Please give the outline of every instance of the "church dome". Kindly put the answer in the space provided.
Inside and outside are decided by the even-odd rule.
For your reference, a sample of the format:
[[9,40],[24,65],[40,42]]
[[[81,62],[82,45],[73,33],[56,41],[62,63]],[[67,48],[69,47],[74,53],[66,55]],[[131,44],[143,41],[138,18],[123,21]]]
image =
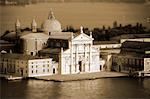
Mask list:
[[45,21],[42,25],[43,32],[44,31],[49,33],[50,32],[61,32],[62,30],[61,29],[61,25],[59,21],[55,19],[53,12],[51,11],[49,15],[47,20],[45,20]]

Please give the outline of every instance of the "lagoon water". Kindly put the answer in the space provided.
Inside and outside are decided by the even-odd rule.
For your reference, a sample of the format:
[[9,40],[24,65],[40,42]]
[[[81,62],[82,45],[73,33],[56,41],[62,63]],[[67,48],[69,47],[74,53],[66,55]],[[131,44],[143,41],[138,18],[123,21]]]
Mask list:
[[101,78],[103,79],[91,80],[76,81],[68,82],[53,82],[49,81],[33,80],[13,81],[11,81],[1,80],[1,99],[108,99],[125,99],[130,98],[146,99],[150,99],[150,79],[148,78],[143,79],[127,78]]
[[89,3],[91,2],[86,3],[82,2],[84,3],[41,3],[32,5],[20,6],[0,6],[0,31],[2,35],[6,30],[14,30],[14,24],[16,20],[16,19],[20,19],[22,27],[30,27],[31,22],[34,17],[37,21],[38,25],[38,27],[40,27],[42,23],[48,16],[48,14],[51,8],[52,8],[54,12],[56,17],[61,23],[63,28],[67,26],[67,25],[71,25],[75,27],[75,28],[79,28],[82,24],[85,27],[93,28],[96,27],[102,27],[102,25],[111,26],[112,26],[112,23],[116,20],[123,25],[131,23],[131,24],[135,24],[139,22],[143,23],[145,26],[150,27],[150,23],[147,22],[147,18],[150,17],[150,12],[149,14],[150,9],[150,5],[146,4],[138,4],[130,3],[132,4],[126,3]]

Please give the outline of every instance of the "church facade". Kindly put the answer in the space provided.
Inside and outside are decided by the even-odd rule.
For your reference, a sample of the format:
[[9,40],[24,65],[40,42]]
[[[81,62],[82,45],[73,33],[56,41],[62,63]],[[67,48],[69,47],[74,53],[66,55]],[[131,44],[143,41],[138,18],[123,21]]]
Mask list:
[[61,48],[61,50],[59,60],[59,69],[58,69],[60,74],[75,74],[79,73],[96,72],[101,71],[102,65],[104,64],[100,64],[100,57],[99,50],[95,49],[94,50],[93,44],[93,40],[92,36],[89,36],[83,33],[81,29],[81,33],[79,34],[75,37],[72,35],[71,39],[69,41],[69,49],[63,50],[63,48]]

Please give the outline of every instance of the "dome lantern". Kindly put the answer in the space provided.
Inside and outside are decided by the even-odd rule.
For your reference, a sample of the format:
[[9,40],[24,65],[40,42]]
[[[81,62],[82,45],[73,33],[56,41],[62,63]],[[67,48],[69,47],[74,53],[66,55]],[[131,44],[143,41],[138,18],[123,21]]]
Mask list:
[[51,9],[48,17],[48,19],[55,19],[54,13]]

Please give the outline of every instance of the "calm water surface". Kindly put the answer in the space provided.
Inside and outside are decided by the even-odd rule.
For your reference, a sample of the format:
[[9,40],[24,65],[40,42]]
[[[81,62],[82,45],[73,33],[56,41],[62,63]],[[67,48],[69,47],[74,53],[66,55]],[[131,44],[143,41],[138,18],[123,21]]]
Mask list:
[[123,99],[130,98],[135,98],[150,99],[150,80],[149,78],[143,79],[123,78],[107,78],[107,79],[87,80],[82,81],[64,82],[55,82],[47,81],[33,80],[13,81],[8,81],[2,80],[1,83],[1,98],[4,99],[102,99],[107,98],[118,99],[125,98]]
[[82,25],[85,27],[93,28],[96,27],[102,27],[102,25],[111,26],[112,26],[112,22],[116,21],[117,19],[118,23],[127,24],[132,23],[130,24],[135,24],[139,22],[143,23],[145,26],[150,27],[150,23],[148,23],[146,19],[150,16],[150,5],[146,4],[141,4],[115,3],[41,3],[39,4],[23,6],[0,6],[0,27],[1,35],[4,31],[9,30],[14,30],[14,24],[17,18],[20,19],[22,27],[30,27],[31,22],[34,17],[37,21],[38,25],[39,28],[41,26],[42,22],[46,19],[47,19],[50,8],[52,8],[54,12],[56,17],[61,23],[63,28],[67,25],[72,25],[77,28],[78,28]]

